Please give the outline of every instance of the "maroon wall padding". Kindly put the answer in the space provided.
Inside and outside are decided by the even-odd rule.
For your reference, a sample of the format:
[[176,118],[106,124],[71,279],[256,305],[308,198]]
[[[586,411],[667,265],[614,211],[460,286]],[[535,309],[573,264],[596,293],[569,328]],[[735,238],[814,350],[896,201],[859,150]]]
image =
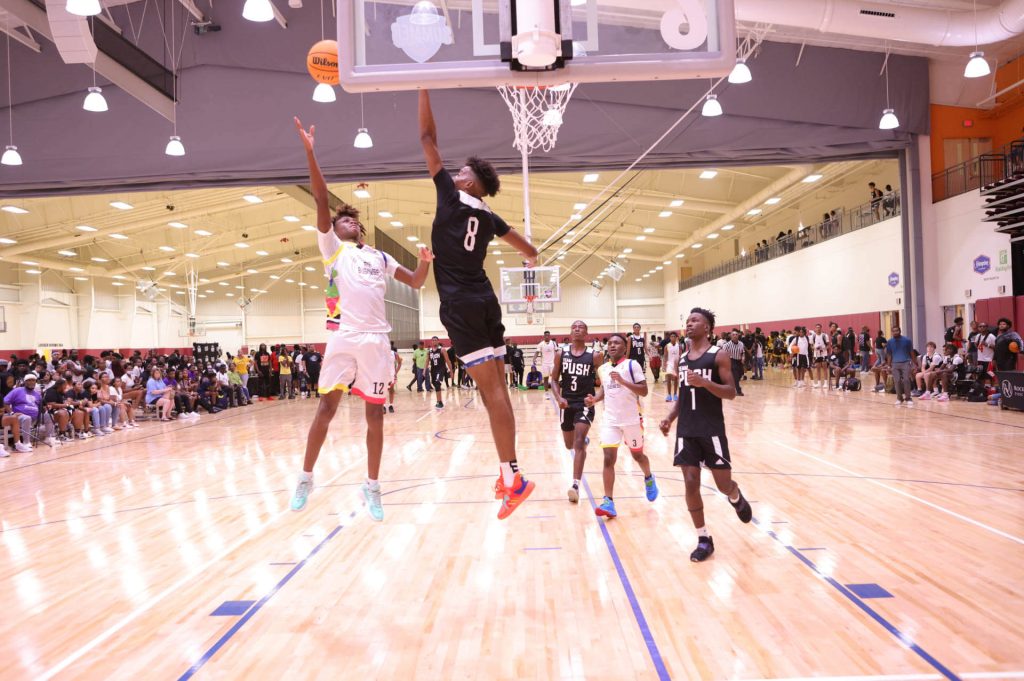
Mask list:
[[[992,333],[996,333],[997,321],[1000,317],[1005,317],[1011,320],[1014,329],[1020,334],[1024,335],[1021,329],[1024,324],[1024,296],[1007,296],[1003,297],[978,300],[975,304],[975,319],[987,322]],[[1018,370],[1024,371],[1024,353],[1018,356]]]

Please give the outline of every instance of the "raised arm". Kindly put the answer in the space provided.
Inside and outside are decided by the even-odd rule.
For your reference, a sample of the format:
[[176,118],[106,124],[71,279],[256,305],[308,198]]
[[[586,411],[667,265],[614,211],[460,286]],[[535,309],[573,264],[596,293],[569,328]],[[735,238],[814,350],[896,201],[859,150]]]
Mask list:
[[319,232],[326,233],[332,229],[332,224],[328,196],[328,189],[314,152],[315,136],[315,125],[310,127],[308,131],[304,129],[300,120],[295,116],[294,121],[305,149],[309,168],[311,191],[317,210],[317,227]]
[[424,284],[429,273],[430,262],[433,262],[434,257],[430,249],[424,246],[419,249],[419,263],[416,270],[412,271],[400,265],[396,268],[394,279],[415,289],[420,289]]
[[526,262],[526,267],[533,267],[536,263],[538,253],[537,249],[518,232],[514,229],[510,229],[505,235],[500,238],[511,246],[523,256]]
[[419,94],[419,125],[420,139],[431,178],[444,168],[437,142],[437,133],[430,102],[429,93],[426,89],[420,89]]

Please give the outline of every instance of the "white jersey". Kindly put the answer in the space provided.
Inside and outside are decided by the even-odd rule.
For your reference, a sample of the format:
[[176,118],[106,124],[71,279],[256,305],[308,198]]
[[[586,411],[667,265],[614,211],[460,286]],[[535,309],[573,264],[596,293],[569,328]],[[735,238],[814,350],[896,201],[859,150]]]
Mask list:
[[611,378],[611,372],[618,373],[627,382],[635,385],[645,383],[645,375],[642,367],[635,360],[624,359],[614,366],[609,362],[604,363],[598,368],[598,373],[604,392],[604,424],[618,427],[634,425],[641,423],[641,406],[640,397]]
[[809,332],[808,337],[811,341],[815,357],[826,357],[828,353],[827,337],[825,333]]
[[393,258],[382,252],[365,245],[360,246],[352,242],[343,242],[331,231],[326,233],[318,233],[318,242],[323,259],[328,282],[324,289],[327,311],[326,329],[376,333],[388,333],[392,330],[386,318],[385,295],[388,277],[394,277],[398,264]]
[[558,347],[556,342],[553,340],[548,341],[541,341],[538,346],[538,352],[540,352],[543,365],[553,367],[555,358],[555,353]]
[[678,374],[678,369],[680,358],[681,346],[677,343],[674,344],[670,343],[665,346],[665,368],[667,373]]

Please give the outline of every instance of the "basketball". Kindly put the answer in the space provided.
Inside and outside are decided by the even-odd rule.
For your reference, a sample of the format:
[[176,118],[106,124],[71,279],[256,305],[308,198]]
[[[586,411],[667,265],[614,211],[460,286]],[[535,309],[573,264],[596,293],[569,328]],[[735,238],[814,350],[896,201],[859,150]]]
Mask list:
[[1009,345],[1009,352],[1016,354],[1020,352],[1020,344],[1015,341],[1011,341]]
[[338,46],[336,40],[322,40],[313,45],[307,54],[307,69],[310,74],[317,82],[335,85],[339,84],[338,54]]
[[790,353],[794,355],[798,354],[799,352],[799,346],[795,344],[790,347]]

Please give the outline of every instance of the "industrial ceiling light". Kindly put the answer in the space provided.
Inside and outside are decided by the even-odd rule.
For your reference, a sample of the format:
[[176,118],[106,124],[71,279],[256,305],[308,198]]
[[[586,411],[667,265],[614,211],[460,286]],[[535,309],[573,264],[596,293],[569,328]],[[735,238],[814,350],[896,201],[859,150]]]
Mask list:
[[66,11],[77,16],[94,16],[100,14],[102,10],[99,0],[67,0],[66,5]]
[[22,159],[17,147],[13,142],[13,111],[14,105],[12,97],[11,74],[10,41],[10,12],[6,12],[6,28],[5,32],[7,37],[6,42],[7,64],[8,99],[9,121],[9,136],[10,144],[7,145],[3,154],[0,158],[0,164],[10,166],[18,166],[22,165]]
[[734,84],[742,84],[751,82],[752,78],[751,72],[744,59],[738,59],[733,69],[728,76],[728,82]]
[[373,142],[365,126],[365,122],[363,106],[363,96],[361,92],[360,100],[361,125],[358,130],[353,143],[354,148],[365,149],[372,148]]
[[97,86],[88,87],[88,92],[83,103],[83,109],[90,112],[104,112],[108,111],[108,105],[102,93],[102,89]]
[[332,86],[326,83],[318,83],[314,90],[313,97],[313,101],[321,103],[331,103],[336,101],[336,95]]
[[715,117],[723,115],[723,109],[715,94],[708,94],[702,108],[702,116],[707,117]]
[[171,35],[171,52],[173,93],[172,102],[172,133],[165,148],[165,155],[175,157],[183,157],[186,152],[180,136],[177,135],[176,124],[177,91],[179,87],[179,78],[177,72],[178,63],[176,57],[175,42],[174,5],[172,5],[170,13]]
[[246,0],[244,5],[242,14],[245,19],[256,22],[266,22],[274,20],[273,8],[269,0]]
[[879,129],[884,130],[891,130],[899,127],[899,122],[894,109],[890,106],[889,91],[889,84],[888,61],[889,55],[887,51],[883,69],[885,73],[886,93],[886,107],[879,122]]
[[973,5],[976,43],[976,48],[970,55],[969,60],[965,68],[964,73],[964,78],[976,78],[986,76],[991,73],[990,67],[984,57],[984,52],[980,51],[978,43],[977,18],[976,0],[974,0]]

